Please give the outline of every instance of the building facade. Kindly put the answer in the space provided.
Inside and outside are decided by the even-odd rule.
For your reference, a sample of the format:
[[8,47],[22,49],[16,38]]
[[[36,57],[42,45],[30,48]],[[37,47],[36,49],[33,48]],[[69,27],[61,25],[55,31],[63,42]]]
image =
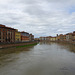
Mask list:
[[48,36],[46,37],[45,38],[46,41],[50,41],[51,36]]
[[46,39],[46,37],[40,37],[40,41],[45,41]]
[[66,41],[72,41],[73,39],[73,35],[72,37],[73,33],[69,33],[67,34],[66,35]]
[[34,41],[34,35],[30,34],[29,37],[30,41]]
[[2,42],[6,43],[11,42],[15,42],[15,29],[10,27],[6,27],[5,25],[1,25],[0,23],[0,42],[4,43]]
[[58,33],[56,39],[57,37],[57,41],[66,41],[66,35],[60,34],[59,36]]
[[56,41],[56,37],[50,37],[50,41]]
[[21,31],[21,41],[23,42],[30,41],[29,35],[30,37],[29,33],[23,31],[22,33]]
[[72,41],[75,42],[75,30],[72,35]]
[[21,32],[18,32],[18,30],[16,30],[15,35],[15,42],[21,42]]
[[56,39],[58,41],[60,41],[60,35],[57,34]]

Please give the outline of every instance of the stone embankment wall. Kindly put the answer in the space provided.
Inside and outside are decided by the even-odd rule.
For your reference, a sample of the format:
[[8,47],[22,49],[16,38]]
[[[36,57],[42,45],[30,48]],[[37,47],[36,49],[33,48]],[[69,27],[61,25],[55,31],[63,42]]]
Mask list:
[[0,48],[7,48],[11,47],[22,46],[32,44],[38,43],[36,42],[24,42],[26,43],[22,42],[24,43],[20,43],[8,44],[2,44],[1,43]]

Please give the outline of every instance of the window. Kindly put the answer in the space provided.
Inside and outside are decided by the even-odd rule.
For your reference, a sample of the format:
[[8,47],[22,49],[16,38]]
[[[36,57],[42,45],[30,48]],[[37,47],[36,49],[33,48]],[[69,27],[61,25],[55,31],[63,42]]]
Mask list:
[[4,37],[3,38],[4,40]]
[[3,30],[4,32],[4,27]]
[[7,32],[7,29],[6,30]]

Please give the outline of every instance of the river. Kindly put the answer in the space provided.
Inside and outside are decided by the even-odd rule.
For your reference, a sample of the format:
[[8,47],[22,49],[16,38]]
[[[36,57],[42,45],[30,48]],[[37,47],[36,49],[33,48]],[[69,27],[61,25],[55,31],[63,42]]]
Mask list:
[[70,44],[59,43],[49,42],[40,42],[40,43],[34,46],[30,47],[17,48],[13,47],[15,48],[0,49],[0,75],[75,75],[75,46]]

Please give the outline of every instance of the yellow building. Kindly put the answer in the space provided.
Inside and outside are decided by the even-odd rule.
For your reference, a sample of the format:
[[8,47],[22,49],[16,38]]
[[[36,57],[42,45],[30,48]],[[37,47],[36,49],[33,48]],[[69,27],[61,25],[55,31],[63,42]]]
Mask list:
[[56,37],[50,37],[50,41],[56,41]]
[[15,42],[20,42],[21,40],[21,34],[22,33],[18,32],[18,30],[16,30],[15,35]]

